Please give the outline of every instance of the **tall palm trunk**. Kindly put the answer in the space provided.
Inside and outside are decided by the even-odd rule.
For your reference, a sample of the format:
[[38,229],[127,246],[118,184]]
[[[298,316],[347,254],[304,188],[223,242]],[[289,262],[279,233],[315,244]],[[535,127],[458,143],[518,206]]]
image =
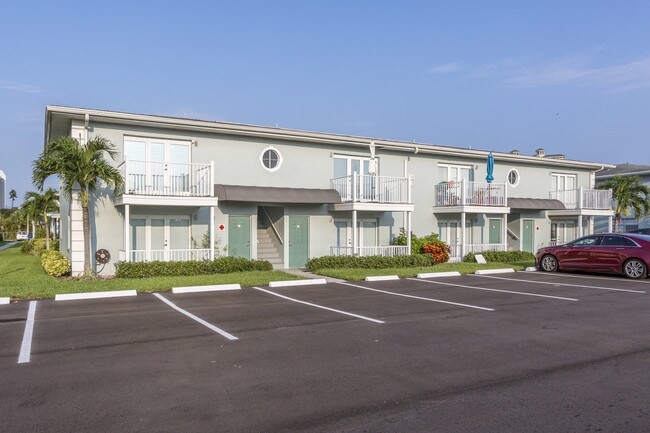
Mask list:
[[83,227],[84,245],[84,275],[87,276],[93,275],[92,274],[90,255],[90,234],[89,211],[88,204],[82,204]]
[[48,222],[47,213],[48,212],[44,211],[43,214],[45,224],[46,240],[46,249],[49,250],[50,248],[50,231]]

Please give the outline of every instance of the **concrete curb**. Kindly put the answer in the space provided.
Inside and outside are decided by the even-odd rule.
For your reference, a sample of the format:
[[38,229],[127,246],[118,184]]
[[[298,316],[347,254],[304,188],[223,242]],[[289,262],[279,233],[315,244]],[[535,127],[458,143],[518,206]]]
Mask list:
[[274,281],[269,283],[269,287],[275,288],[276,287],[300,286],[307,285],[318,285],[327,284],[327,281],[324,279],[313,279],[309,280],[298,280],[278,281]]
[[222,291],[241,290],[241,286],[238,284],[223,284],[219,285],[197,286],[176,287],[172,288],[172,294],[194,293],[207,292]]
[[112,298],[116,297],[137,296],[137,292],[134,290],[123,290],[119,291],[91,292],[82,293],[62,294],[55,294],[55,301],[79,300],[88,299],[93,299]]
[[367,276],[364,281],[382,281],[395,280],[399,280],[399,277],[396,275],[389,275],[385,276]]
[[5,305],[10,304],[10,298],[8,297],[3,297],[1,298],[0,299],[0,305]]
[[528,267],[524,270],[527,272],[535,272],[539,270],[535,267]]
[[427,278],[446,277],[457,276],[461,276],[461,274],[457,271],[451,271],[447,272],[441,272],[427,273],[423,273],[417,274],[417,278],[421,278],[422,279]]
[[502,269],[489,269],[479,270],[475,271],[475,274],[478,275],[501,274],[499,273],[515,273],[514,269],[510,268],[504,268]]

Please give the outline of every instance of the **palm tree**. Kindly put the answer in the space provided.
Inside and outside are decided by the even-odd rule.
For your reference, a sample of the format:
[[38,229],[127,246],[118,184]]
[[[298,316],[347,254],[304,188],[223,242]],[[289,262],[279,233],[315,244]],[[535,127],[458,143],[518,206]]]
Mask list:
[[616,202],[615,207],[615,222],[614,231],[617,231],[619,225],[622,221],[623,216],[629,216],[633,210],[636,220],[650,213],[650,188],[641,183],[638,176],[615,176],[595,187],[598,189],[611,189],[613,198]]
[[17,197],[17,193],[15,189],[11,189],[9,193],[9,198],[11,199],[12,203],[12,208],[14,208],[14,202]]
[[42,195],[37,192],[28,192],[25,196],[25,201],[22,205],[35,220],[42,216],[45,227],[46,235],[46,249],[50,250],[50,233],[47,213],[59,210],[59,194],[52,188],[48,188]]
[[77,140],[69,136],[64,136],[48,143],[39,158],[33,162],[33,184],[41,190],[46,179],[52,175],[58,175],[61,181],[61,191],[68,199],[72,200],[73,194],[78,189],[82,209],[84,245],[84,275],[91,275],[89,204],[90,198],[102,183],[115,190],[123,186],[123,179],[118,169],[111,165],[105,158],[105,153],[114,161],[117,155],[115,147],[108,139],[98,136],[89,141],[84,145],[80,145]]

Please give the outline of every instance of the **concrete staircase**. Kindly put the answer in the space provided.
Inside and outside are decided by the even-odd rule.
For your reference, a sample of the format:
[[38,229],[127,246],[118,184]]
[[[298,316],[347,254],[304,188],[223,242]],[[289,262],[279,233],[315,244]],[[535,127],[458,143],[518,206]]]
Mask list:
[[270,227],[266,228],[258,219],[257,236],[257,258],[260,260],[266,260],[273,264],[273,268],[283,268],[283,258],[280,252],[279,243],[275,235]]

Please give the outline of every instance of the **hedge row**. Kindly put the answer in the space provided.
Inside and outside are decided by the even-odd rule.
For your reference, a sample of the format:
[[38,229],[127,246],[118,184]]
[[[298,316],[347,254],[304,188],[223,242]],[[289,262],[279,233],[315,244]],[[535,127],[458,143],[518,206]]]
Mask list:
[[311,259],[306,263],[306,267],[311,270],[316,270],[328,268],[361,268],[368,269],[391,268],[418,267],[431,266],[436,263],[435,259],[429,254],[414,254],[416,255],[393,256],[366,256],[362,257],[356,256],[325,256]]
[[[41,256],[46,249],[46,239],[42,238],[36,238],[22,242],[21,247],[21,252],[25,254],[36,256]],[[50,239],[50,250],[59,251],[59,239]]]
[[262,260],[251,260],[238,257],[221,257],[211,261],[173,261],[165,262],[161,261],[141,262],[116,262],[116,278],[143,278],[159,276],[187,276],[211,274],[219,274],[249,271],[270,271],[274,268],[270,262]]
[[475,255],[480,254],[484,257],[487,262],[515,262],[535,260],[534,254],[524,251],[483,251],[485,252],[477,253],[469,253],[463,258],[463,262],[476,262]]

